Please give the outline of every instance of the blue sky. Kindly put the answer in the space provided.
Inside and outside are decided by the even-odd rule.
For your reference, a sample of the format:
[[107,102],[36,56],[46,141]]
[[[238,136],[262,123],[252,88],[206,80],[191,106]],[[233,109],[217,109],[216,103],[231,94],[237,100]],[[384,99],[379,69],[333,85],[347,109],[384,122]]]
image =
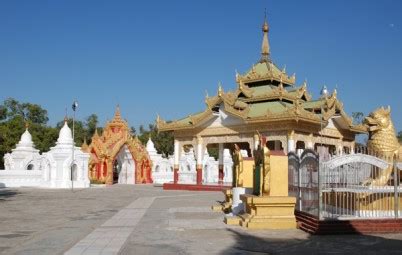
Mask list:
[[337,85],[339,97],[348,113],[360,111],[366,114],[380,106],[390,105],[397,130],[402,129],[402,1],[182,1],[64,1],[60,0],[42,1],[4,1],[0,2],[0,101],[10,96],[22,101],[40,104],[48,111],[51,125],[63,119],[66,106],[71,114],[71,103],[76,98],[80,103],[77,115],[80,120],[94,112],[100,117],[100,125],[112,117],[116,105],[120,103],[122,114],[132,126],[154,122],[157,112],[165,119],[177,119],[205,109],[205,90],[212,96],[217,90],[217,85],[220,80],[225,90],[235,89],[235,69],[244,74],[259,58],[262,36],[261,27],[264,15],[264,8],[268,8],[269,34],[272,58],[279,67],[285,66],[289,74],[296,73],[298,85],[307,77],[309,90],[315,99],[324,84],[332,91]]

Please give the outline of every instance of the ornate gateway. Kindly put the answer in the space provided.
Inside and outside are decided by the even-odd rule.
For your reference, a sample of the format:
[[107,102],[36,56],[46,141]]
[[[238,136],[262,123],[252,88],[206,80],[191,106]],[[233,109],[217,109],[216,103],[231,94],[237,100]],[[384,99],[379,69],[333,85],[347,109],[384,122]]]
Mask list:
[[145,148],[137,138],[131,136],[128,124],[121,117],[119,107],[117,107],[113,120],[107,123],[101,136],[96,131],[89,146],[84,142],[82,149],[87,152],[92,153],[89,164],[90,174],[90,179],[108,184],[119,183],[131,184],[138,183],[152,183],[151,172],[151,162],[148,153]]

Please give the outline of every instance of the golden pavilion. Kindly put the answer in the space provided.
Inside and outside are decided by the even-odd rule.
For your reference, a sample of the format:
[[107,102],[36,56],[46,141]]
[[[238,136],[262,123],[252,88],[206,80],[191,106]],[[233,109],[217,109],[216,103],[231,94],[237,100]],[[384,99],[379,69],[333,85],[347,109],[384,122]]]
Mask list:
[[330,94],[325,87],[321,92],[321,98],[315,99],[308,93],[306,81],[297,87],[295,74],[289,76],[284,69],[279,69],[272,60],[268,35],[269,27],[266,20],[262,27],[263,34],[261,59],[244,74],[236,73],[236,89],[226,92],[219,86],[216,95],[205,99],[206,106],[205,110],[168,123],[157,116],[157,126],[159,131],[174,131],[174,159],[175,181],[177,183],[178,162],[184,146],[191,146],[195,149],[197,164],[197,184],[201,183],[202,160],[205,150],[212,146],[219,148],[219,167],[220,179],[222,178],[223,154],[223,149],[228,148],[232,150],[235,143],[247,152],[249,158],[258,144],[258,133],[268,138],[267,145],[270,150],[280,150],[286,153],[292,151],[300,152],[307,148],[314,149],[324,155],[350,153],[354,148],[356,134],[366,133],[367,129],[361,125],[354,125],[351,118],[346,114],[335,90]]

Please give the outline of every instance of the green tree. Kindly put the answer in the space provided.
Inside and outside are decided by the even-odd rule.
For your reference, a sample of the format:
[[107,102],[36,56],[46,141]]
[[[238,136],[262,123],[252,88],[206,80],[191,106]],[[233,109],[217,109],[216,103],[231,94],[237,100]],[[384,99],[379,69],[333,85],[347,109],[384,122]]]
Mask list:
[[399,131],[398,134],[398,139],[401,144],[402,142],[402,131]]
[[145,129],[143,125],[140,125],[139,130],[138,139],[145,145],[150,137],[151,137],[152,140],[158,153],[160,153],[164,155],[165,156],[174,154],[173,153],[174,148],[173,142],[174,144],[173,133],[171,132],[158,132],[157,128],[155,124],[149,124],[147,129]]
[[50,147],[54,145],[57,138],[57,131],[53,128],[46,125],[48,120],[47,111],[40,106],[40,105],[28,103],[22,103],[12,98],[7,98],[0,107],[0,168],[4,168],[4,154],[10,152],[16,145],[19,141],[21,136],[25,129],[25,122],[29,123],[29,130],[32,136],[33,141],[38,149],[42,152],[48,151]]
[[92,114],[86,118],[85,121],[86,134],[85,134],[88,144],[91,142],[92,136],[94,135],[96,128],[97,130],[98,121],[98,117],[96,114]]

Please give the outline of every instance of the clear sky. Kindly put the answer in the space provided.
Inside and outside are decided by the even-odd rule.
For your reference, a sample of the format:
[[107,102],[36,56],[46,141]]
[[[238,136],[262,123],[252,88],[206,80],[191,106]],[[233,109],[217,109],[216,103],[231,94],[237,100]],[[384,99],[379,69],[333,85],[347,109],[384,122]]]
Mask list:
[[380,106],[390,105],[397,130],[402,130],[402,1],[228,1],[94,1],[65,0],[27,1],[2,0],[0,4],[0,101],[12,96],[20,101],[36,103],[48,110],[51,125],[63,119],[66,106],[71,114],[71,103],[76,98],[80,103],[77,116],[80,120],[94,112],[100,117],[100,125],[113,116],[116,104],[120,104],[122,114],[132,126],[147,125],[155,120],[157,112],[166,120],[180,118],[205,109],[205,90],[211,95],[216,94],[218,81],[222,82],[225,91],[236,88],[235,70],[243,73],[259,60],[262,36],[261,27],[264,16],[264,8],[267,8],[270,31],[269,35],[272,59],[281,68],[286,64],[287,73],[296,73],[298,86],[307,77],[309,90],[315,99],[324,84],[332,91],[337,84],[338,95],[348,113],[360,111],[366,114]]

